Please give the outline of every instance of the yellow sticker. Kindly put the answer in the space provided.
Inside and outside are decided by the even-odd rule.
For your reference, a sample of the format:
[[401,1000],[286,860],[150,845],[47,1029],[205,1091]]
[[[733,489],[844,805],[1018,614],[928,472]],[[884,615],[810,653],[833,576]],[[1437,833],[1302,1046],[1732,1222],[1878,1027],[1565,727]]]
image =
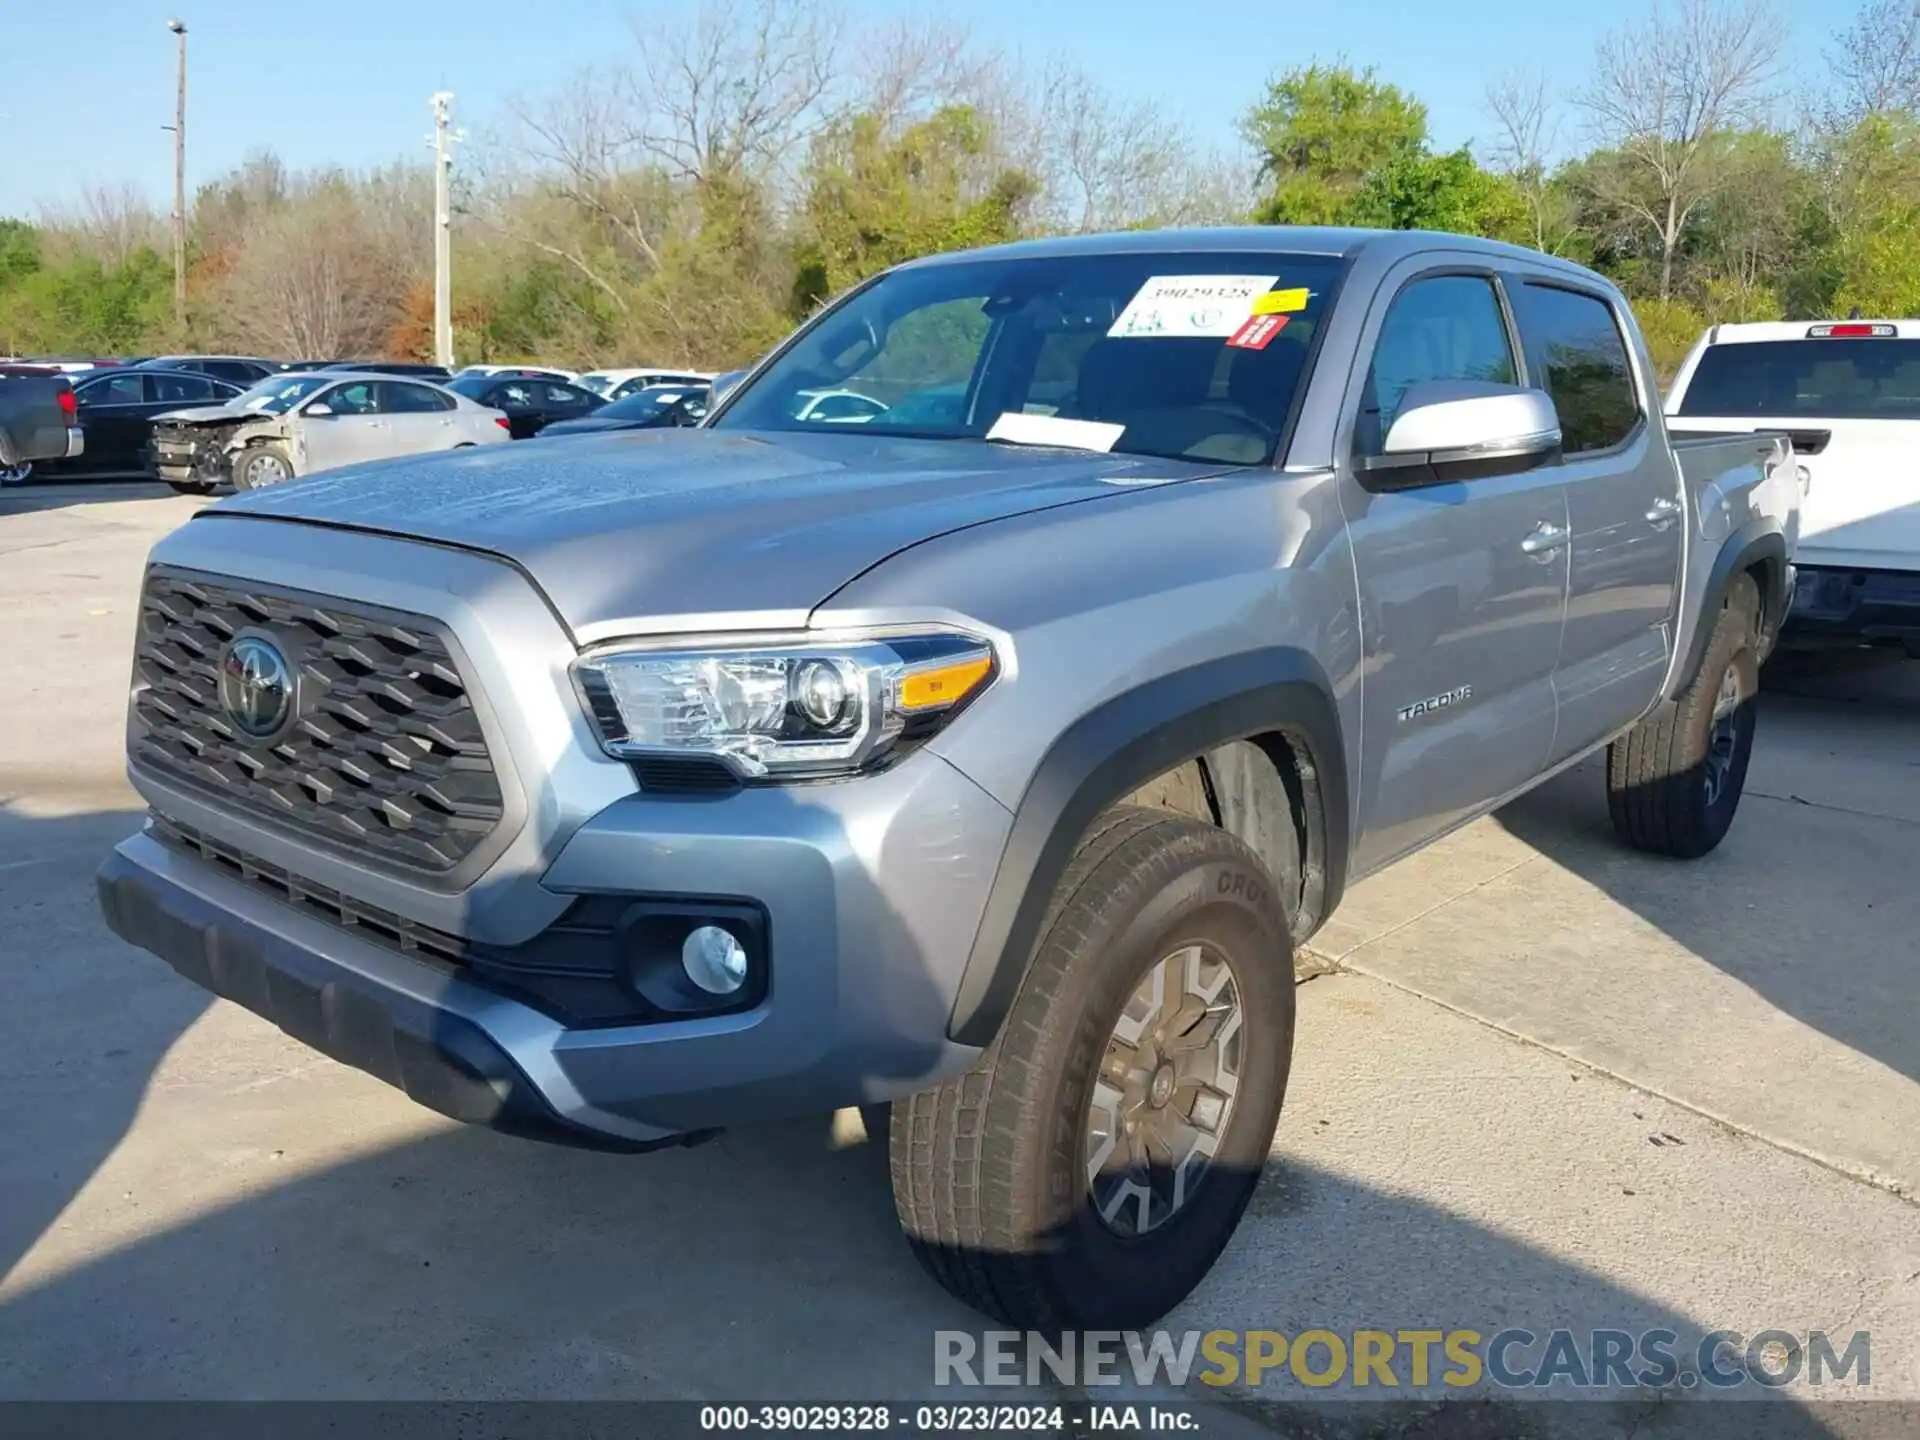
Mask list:
[[1256,315],[1291,314],[1305,311],[1311,297],[1309,289],[1302,287],[1268,292],[1256,297],[1251,314]]

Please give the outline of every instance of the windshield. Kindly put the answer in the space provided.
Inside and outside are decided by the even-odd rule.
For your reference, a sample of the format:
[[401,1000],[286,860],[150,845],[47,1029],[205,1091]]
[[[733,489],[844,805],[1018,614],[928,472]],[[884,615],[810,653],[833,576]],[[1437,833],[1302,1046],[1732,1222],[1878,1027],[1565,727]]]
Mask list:
[[297,374],[275,376],[259,382],[233,399],[232,404],[240,408],[273,415],[283,414],[323,387],[335,382],[332,376]]
[[812,323],[783,355],[734,398],[715,428],[863,433],[1055,446],[1240,464],[1270,462],[1305,374],[1308,345],[1328,303],[1340,264],[1334,257],[1230,252],[1081,255],[944,263],[892,272]]
[[499,382],[500,377],[491,373],[482,374],[463,374],[446,383],[443,387],[471,399],[477,399]]
[[1712,345],[1703,354],[1681,400],[1679,415],[1779,419],[1920,419],[1920,340],[1866,338],[1858,339],[1818,339]]

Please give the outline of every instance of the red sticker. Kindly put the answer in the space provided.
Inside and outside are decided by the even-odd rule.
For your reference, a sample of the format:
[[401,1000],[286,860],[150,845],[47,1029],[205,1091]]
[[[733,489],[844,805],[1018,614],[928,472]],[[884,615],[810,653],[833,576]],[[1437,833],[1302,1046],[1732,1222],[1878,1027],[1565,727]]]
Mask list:
[[1288,317],[1283,315],[1255,315],[1248,319],[1226,342],[1228,347],[1262,351],[1269,343],[1287,325]]

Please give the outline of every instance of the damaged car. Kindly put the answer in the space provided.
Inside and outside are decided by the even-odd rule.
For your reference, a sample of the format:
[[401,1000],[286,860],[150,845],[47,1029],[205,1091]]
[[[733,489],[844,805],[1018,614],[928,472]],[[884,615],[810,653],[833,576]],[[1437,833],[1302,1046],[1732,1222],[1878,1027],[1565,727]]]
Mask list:
[[436,385],[382,374],[329,372],[279,375],[265,379],[225,404],[177,410],[156,418],[152,439],[158,476],[178,492],[204,494],[228,480],[239,490],[256,489],[343,465],[426,452],[505,442],[511,437],[506,416]]

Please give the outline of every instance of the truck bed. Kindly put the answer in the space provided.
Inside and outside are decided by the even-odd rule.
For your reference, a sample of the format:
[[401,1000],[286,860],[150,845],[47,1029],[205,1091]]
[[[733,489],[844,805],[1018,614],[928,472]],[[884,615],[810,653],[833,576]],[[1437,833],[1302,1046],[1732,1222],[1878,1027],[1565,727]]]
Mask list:
[[[1710,565],[1699,557],[1740,551],[1739,531],[1777,532],[1797,517],[1799,496],[1791,438],[1785,431],[1690,431],[1682,429],[1668,431],[1668,442],[1676,458],[1686,494],[1685,572],[1668,694],[1684,683],[1697,631],[1706,616],[1708,590],[1717,582]],[[1787,551],[1792,553],[1795,536],[1788,535]]]

